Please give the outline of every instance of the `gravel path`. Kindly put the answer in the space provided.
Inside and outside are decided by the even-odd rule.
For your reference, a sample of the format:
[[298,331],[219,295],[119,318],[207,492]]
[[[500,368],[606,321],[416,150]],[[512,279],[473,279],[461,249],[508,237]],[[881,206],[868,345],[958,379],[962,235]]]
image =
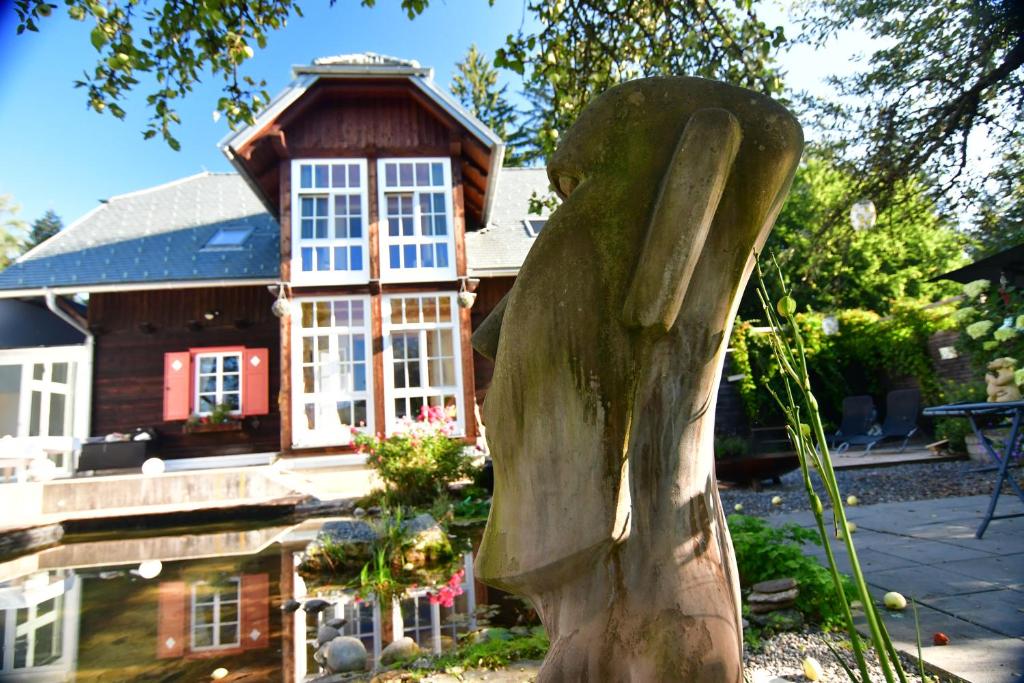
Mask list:
[[[849,677],[842,668],[826,643],[831,643],[834,650],[849,655],[844,658],[849,666],[857,671],[845,633],[825,633],[809,631],[781,633],[762,642],[762,646],[756,651],[744,647],[745,678],[752,683],[767,683],[777,678],[798,682],[807,680],[803,673],[802,663],[805,657],[812,657],[820,663],[825,675],[819,680],[827,682],[837,682],[849,681]],[[917,673],[917,663],[904,656],[902,662],[909,682],[918,683],[922,680]],[[867,660],[872,681],[885,681],[872,651],[868,651]],[[950,680],[943,677],[935,680]]]
[[[977,473],[968,471],[979,467],[977,462],[965,460],[930,463],[911,463],[896,466],[839,470],[836,475],[842,497],[855,495],[861,505],[962,496],[991,494],[996,474],[992,472]],[[766,485],[759,493],[747,488],[722,489],[720,493],[725,512],[732,513],[736,504],[742,504],[744,514],[762,516],[775,513],[810,509],[800,473],[798,469],[783,476],[781,485]],[[819,494],[827,508],[827,499],[816,475],[811,474]],[[774,506],[771,502],[776,495],[782,498],[781,504]]]

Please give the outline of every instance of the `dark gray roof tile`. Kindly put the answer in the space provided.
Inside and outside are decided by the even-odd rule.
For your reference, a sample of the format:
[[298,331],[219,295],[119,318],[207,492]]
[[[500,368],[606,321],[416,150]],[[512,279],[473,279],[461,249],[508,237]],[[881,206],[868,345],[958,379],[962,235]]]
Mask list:
[[[279,277],[279,227],[238,174],[205,172],[150,189],[113,197],[0,272],[0,289],[10,290],[79,285],[84,286],[120,283],[170,282],[195,280],[262,279]],[[208,240],[222,227],[251,226],[254,231],[240,248],[202,250]]]

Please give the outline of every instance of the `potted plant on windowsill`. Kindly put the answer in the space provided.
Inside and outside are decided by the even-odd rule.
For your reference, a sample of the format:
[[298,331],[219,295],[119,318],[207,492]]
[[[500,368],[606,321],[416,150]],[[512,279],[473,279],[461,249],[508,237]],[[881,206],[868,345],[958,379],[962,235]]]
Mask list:
[[225,403],[216,405],[209,415],[204,416],[194,415],[187,420],[182,431],[187,434],[198,433],[242,431],[243,427],[241,419],[233,413],[232,407]]

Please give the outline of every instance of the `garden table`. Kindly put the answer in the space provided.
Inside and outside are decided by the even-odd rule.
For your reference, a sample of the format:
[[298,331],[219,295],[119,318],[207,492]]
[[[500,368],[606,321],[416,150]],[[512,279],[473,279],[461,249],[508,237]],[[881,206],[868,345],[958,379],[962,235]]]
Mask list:
[[[925,408],[922,414],[932,417],[967,417],[975,434],[989,455],[996,463],[995,469],[998,473],[995,487],[985,517],[976,532],[976,538],[982,538],[989,523],[994,519],[1001,519],[1024,516],[1024,513],[1001,515],[994,514],[1004,481],[1008,482],[1019,498],[1024,502],[1024,491],[1014,477],[1009,476],[1008,471],[1012,460],[1020,458],[1022,454],[1021,437],[1021,427],[1024,420],[1024,400],[995,403],[986,402],[978,403],[955,403]],[[986,438],[982,429],[977,422],[979,417],[1008,417],[1012,420],[1009,434],[1001,453],[993,446],[993,442]]]

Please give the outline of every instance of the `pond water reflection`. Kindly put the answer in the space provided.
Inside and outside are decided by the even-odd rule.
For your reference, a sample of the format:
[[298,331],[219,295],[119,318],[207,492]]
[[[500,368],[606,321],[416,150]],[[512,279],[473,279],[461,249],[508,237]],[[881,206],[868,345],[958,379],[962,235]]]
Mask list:
[[[0,681],[206,681],[217,668],[227,669],[226,681],[280,681],[300,683],[321,671],[313,659],[317,627],[339,616],[347,620],[341,631],[362,640],[373,661],[396,635],[413,637],[424,650],[437,652],[453,643],[458,633],[474,628],[473,611],[484,587],[473,580],[471,552],[457,558],[466,572],[462,582],[463,592],[449,609],[429,600],[427,589],[411,589],[402,598],[382,607],[371,595],[360,599],[348,578],[308,588],[297,570],[304,550],[326,520],[308,520],[300,524],[233,530],[191,529],[189,533],[152,537],[92,537],[0,563]],[[281,609],[288,600],[305,601],[319,597],[333,604],[317,613]]]

